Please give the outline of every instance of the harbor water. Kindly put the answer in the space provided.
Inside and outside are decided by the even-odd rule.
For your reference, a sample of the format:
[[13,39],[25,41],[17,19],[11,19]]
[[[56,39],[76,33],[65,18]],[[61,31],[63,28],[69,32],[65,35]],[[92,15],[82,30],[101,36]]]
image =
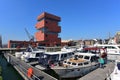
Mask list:
[[3,54],[1,54],[0,57],[0,65],[2,68],[2,74],[3,80],[25,80],[20,76],[22,75],[18,75],[20,74],[14,69],[12,65],[8,64],[7,60],[4,58]]

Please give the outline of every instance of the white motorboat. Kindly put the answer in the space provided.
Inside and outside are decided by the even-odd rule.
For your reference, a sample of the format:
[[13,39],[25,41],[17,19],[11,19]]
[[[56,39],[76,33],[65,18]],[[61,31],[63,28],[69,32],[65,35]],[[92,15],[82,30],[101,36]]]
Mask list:
[[49,66],[49,67],[53,65],[51,64],[58,65],[58,62],[60,66],[60,62],[64,61],[66,59],[73,57],[74,53],[70,51],[69,52],[67,51],[58,51],[56,52],[45,52],[39,56],[39,61],[40,65],[44,66],[45,67]]
[[[99,64],[97,58],[98,60],[98,56],[95,56],[97,55],[92,53],[86,52],[88,53],[84,52],[83,53],[79,52],[74,52],[74,57],[73,54],[72,56],[73,52],[63,51],[65,52],[60,51],[62,52],[47,53],[44,53],[43,56],[42,55],[39,61],[41,66],[41,64],[44,65],[49,66],[49,68],[55,71],[60,77],[65,78],[73,78],[82,76],[95,69],[98,68]],[[100,51],[100,50],[96,48],[92,48],[94,50],[96,50]]]
[[28,62],[34,60],[38,60],[40,54],[44,52],[44,49],[39,49],[35,47],[34,48],[30,46],[28,46],[28,49],[27,47],[26,51],[19,52],[15,52],[15,55],[16,57],[21,59],[25,61],[26,62]]
[[116,60],[115,62],[115,66],[113,72],[109,75],[111,76],[108,76],[107,80],[120,80],[120,60]]
[[52,66],[51,69],[52,69],[58,74],[59,74],[60,77],[65,78],[73,78],[82,76],[95,69],[99,66],[97,60],[96,55],[95,54],[85,53],[76,53],[74,57],[68,59],[63,61],[63,64],[60,66]]
[[107,54],[108,60],[116,60],[119,55],[120,57],[120,45],[114,44],[98,44],[94,46],[99,47],[106,48],[107,52],[108,56]]
[[68,51],[74,52],[78,49],[74,48],[73,48],[65,46],[60,50],[63,51],[67,51],[70,52]]

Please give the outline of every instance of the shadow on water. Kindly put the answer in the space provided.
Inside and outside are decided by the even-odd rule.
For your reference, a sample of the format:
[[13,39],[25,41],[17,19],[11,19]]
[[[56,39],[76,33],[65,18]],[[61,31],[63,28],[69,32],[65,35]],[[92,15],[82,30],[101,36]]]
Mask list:
[[24,80],[19,74],[13,67],[12,65],[8,64],[8,63],[4,57],[3,54],[0,54],[0,66],[2,66],[2,74],[3,80]]

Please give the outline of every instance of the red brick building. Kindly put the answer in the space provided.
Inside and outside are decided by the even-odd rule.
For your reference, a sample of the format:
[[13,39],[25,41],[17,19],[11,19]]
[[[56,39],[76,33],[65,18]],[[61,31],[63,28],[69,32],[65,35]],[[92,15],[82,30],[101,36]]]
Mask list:
[[58,35],[61,31],[61,27],[59,25],[60,20],[61,22],[61,18],[55,15],[44,12],[42,14],[37,17],[37,22],[35,26],[35,27],[37,30],[37,32],[35,34],[36,41],[32,42],[28,41],[17,41],[11,40],[8,42],[8,46],[9,48],[11,47],[15,47],[19,46],[24,47],[28,46],[30,44],[32,45],[49,46],[47,47],[52,46],[60,46],[61,44],[61,38],[58,37]]
[[[41,41],[37,44],[44,46],[60,46],[61,44],[61,38],[58,37],[58,35],[61,31],[61,27],[59,25],[60,20],[61,22],[61,18],[52,14],[50,14],[45,12],[43,13],[42,14],[38,16],[37,20],[38,22],[37,21],[35,28],[39,31],[35,33],[36,42],[37,41]],[[42,44],[41,42],[42,40]]]

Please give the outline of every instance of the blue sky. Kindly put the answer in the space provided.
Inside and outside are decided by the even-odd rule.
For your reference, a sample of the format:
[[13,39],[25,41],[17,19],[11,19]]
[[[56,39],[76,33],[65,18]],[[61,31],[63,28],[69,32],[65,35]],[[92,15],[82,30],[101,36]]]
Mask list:
[[36,33],[35,25],[37,22],[37,16],[41,14],[43,12],[47,12],[61,17],[61,21],[60,23],[62,30],[60,34],[60,37],[63,39],[75,39],[73,40],[84,39],[101,38],[103,39],[108,38],[108,35],[110,32],[111,36],[114,36],[116,32],[120,30],[120,0],[0,0],[0,35],[2,35],[3,43],[7,43],[9,39],[10,40],[28,40],[28,38],[24,28],[27,28],[30,34],[34,35],[35,31]]

